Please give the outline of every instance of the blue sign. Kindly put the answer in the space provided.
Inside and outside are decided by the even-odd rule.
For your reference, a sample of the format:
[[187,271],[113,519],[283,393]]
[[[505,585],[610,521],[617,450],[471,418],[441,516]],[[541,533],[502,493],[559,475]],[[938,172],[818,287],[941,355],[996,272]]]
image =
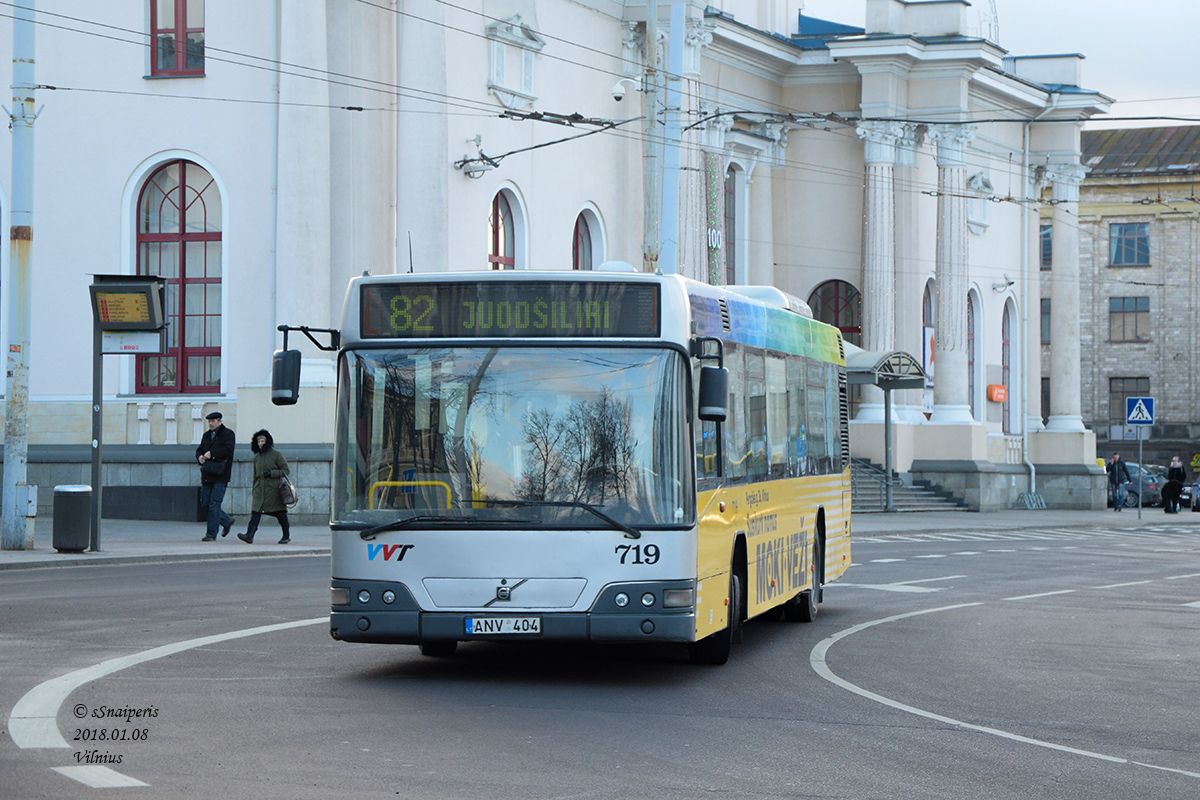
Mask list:
[[1126,397],[1126,425],[1154,425],[1154,397]]

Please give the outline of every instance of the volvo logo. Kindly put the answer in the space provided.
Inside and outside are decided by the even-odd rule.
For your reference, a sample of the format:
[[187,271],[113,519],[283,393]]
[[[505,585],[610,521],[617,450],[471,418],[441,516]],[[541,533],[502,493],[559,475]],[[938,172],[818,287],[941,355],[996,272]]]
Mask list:
[[502,579],[496,588],[495,597],[486,603],[484,607],[489,607],[498,602],[509,602],[512,598],[512,592],[526,582],[529,579],[523,579],[515,583],[510,586],[507,579]]

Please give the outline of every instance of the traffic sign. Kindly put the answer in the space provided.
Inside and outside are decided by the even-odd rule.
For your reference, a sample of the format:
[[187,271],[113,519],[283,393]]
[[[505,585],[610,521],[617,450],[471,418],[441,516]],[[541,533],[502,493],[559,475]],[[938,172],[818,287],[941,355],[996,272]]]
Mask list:
[[1154,425],[1154,397],[1126,397],[1126,425]]

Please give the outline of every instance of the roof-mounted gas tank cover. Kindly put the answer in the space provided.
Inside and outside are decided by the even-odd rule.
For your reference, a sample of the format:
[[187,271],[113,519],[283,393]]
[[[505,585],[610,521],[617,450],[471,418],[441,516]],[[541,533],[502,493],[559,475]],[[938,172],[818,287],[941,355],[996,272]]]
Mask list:
[[807,318],[814,318],[811,309],[807,303],[800,299],[773,286],[759,285],[734,285],[725,287],[727,291],[739,294],[766,304],[787,310]]

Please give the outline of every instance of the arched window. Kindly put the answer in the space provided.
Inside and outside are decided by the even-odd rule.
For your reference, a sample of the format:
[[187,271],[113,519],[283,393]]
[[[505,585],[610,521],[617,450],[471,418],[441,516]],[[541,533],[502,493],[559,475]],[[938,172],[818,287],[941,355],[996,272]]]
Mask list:
[[967,296],[967,345],[968,367],[968,382],[969,404],[972,417],[976,420],[980,419],[978,412],[976,395],[977,389],[976,375],[977,353],[977,343],[975,305],[970,294]]
[[736,276],[736,246],[737,223],[736,212],[737,200],[736,196],[737,170],[731,165],[727,171],[724,186],[724,221],[725,225],[724,240],[726,267],[726,285],[733,285],[737,283]]
[[923,326],[932,328],[935,327],[934,302],[933,291],[934,293],[934,286],[933,281],[927,281],[924,289],[922,303],[922,322]]
[[515,269],[515,228],[511,206],[505,192],[501,191],[494,196],[488,221],[489,237],[489,268],[496,270]]
[[851,284],[838,280],[832,280],[819,285],[809,296],[808,303],[817,319],[840,329],[845,340],[857,346],[861,346],[862,317],[860,293]]
[[1012,433],[1013,427],[1010,417],[1011,371],[1011,356],[1012,350],[1011,343],[1012,321],[1013,308],[1011,303],[1005,303],[1002,321],[1002,383],[1005,388],[1005,399],[1002,405],[1002,411],[1003,433]]
[[572,270],[593,270],[593,253],[592,232],[587,218],[584,213],[580,213],[577,217],[574,228],[572,240]]
[[137,274],[166,277],[168,286],[168,350],[164,355],[137,357],[137,393],[211,393],[220,392],[222,317],[222,268],[221,198],[214,180],[205,169],[190,161],[176,160],[163,165],[143,184],[138,201]]

